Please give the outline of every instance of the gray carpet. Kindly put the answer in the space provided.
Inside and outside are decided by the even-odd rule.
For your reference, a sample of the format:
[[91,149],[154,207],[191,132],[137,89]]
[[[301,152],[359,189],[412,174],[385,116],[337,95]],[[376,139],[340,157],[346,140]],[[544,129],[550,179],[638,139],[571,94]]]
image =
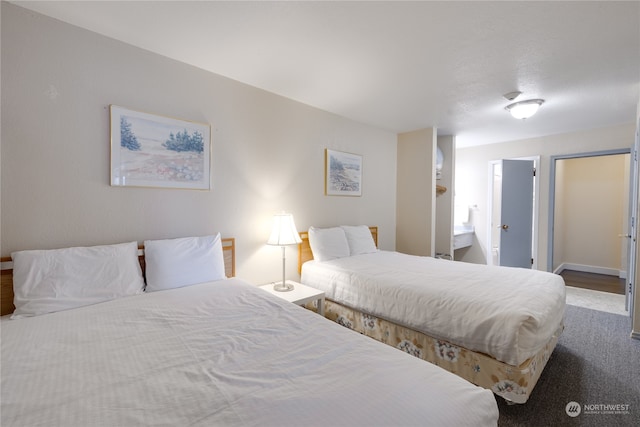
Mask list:
[[[629,317],[567,305],[564,331],[528,402],[523,405],[507,405],[502,398],[497,398],[500,414],[499,427],[523,426],[580,426],[609,427],[640,426],[640,340],[630,339],[631,323]],[[566,407],[571,402],[578,402],[580,413],[574,417],[567,416]]]

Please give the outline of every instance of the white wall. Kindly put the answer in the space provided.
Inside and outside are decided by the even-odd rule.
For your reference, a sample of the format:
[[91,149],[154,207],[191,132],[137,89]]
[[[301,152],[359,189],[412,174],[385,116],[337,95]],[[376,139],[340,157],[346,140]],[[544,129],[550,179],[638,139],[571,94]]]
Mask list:
[[487,230],[488,176],[489,170],[488,163],[493,160],[505,159],[540,155],[540,164],[537,172],[540,178],[540,195],[538,241],[538,268],[545,271],[547,267],[547,254],[550,169],[550,157],[556,155],[583,153],[614,149],[630,148],[634,139],[635,124],[631,123],[612,127],[582,132],[555,135],[532,139],[458,149],[456,153],[456,174],[455,178],[456,204],[477,205],[477,209],[472,209],[470,221],[475,227],[476,234],[473,246],[466,249],[460,260],[475,263],[486,263],[486,248],[489,230]]
[[[359,224],[378,225],[380,248],[395,249],[396,135],[349,120],[204,71],[2,2],[2,38],[1,255],[24,249],[41,249],[199,235],[220,231],[224,236],[237,237],[237,275],[258,284],[279,279],[281,270],[279,248],[265,246],[273,214],[285,209],[293,213],[299,230],[314,225]],[[212,124],[212,191],[202,191],[109,187],[109,104],[147,112]],[[363,155],[362,197],[330,197],[324,195],[324,153],[325,147]],[[287,249],[287,277],[296,278],[296,249]]]
[[444,186],[447,190],[442,194],[436,196],[435,244],[435,250],[436,254],[440,253],[450,255],[452,259],[454,254],[453,250],[454,202],[454,192],[453,185],[455,173],[455,137],[451,136],[441,136],[437,138],[437,146],[442,151],[444,160],[440,179],[436,181],[436,185]]

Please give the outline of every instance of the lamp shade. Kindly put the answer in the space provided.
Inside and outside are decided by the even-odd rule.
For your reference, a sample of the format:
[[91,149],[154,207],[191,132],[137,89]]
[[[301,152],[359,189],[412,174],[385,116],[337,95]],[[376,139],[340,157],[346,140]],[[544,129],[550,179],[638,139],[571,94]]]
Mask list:
[[508,105],[505,109],[510,112],[513,117],[517,119],[524,119],[528,118],[532,116],[537,112],[539,108],[545,101],[541,99],[533,99],[531,100],[521,101]]
[[268,245],[283,246],[301,243],[301,239],[298,233],[294,222],[293,215],[286,213],[275,214],[273,218],[273,224],[271,234],[267,242]]

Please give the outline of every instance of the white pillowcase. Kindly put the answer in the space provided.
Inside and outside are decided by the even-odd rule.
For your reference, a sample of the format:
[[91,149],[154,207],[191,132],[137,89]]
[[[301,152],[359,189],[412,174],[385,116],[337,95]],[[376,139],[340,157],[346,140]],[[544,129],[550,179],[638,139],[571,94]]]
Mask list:
[[146,270],[146,291],[151,292],[187,286],[205,282],[220,280],[225,278],[224,258],[220,233],[210,236],[194,237],[160,240],[149,240],[144,242]]
[[308,231],[309,243],[315,260],[322,262],[330,260],[349,256],[350,252],[348,242],[344,231],[341,227],[325,228],[319,228],[311,227]]
[[351,256],[355,255],[371,253],[377,252],[377,248],[370,230],[368,226],[364,225],[359,226],[341,226],[345,233],[348,243]]
[[138,258],[138,242],[86,247],[76,247],[52,250],[35,250],[12,252],[13,267],[14,304],[16,308],[11,318],[34,316],[89,305],[122,297],[141,293],[145,287]]

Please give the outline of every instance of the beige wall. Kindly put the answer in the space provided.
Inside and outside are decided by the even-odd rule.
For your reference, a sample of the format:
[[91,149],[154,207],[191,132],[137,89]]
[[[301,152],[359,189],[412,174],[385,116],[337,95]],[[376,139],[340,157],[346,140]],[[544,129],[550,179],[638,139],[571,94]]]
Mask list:
[[571,269],[617,275],[622,274],[626,267],[626,251],[623,253],[620,235],[627,233],[628,217],[626,201],[629,194],[629,154],[556,160],[556,190],[554,232],[554,271],[563,265]]
[[396,247],[399,252],[415,255],[430,256],[435,255],[435,162],[437,143],[437,132],[434,127],[398,135],[397,154],[398,165],[396,215],[397,220],[396,231]]
[[[51,248],[197,235],[220,231],[225,236],[237,237],[237,274],[257,284],[279,279],[281,270],[279,248],[265,246],[273,214],[285,209],[293,213],[299,230],[313,225],[360,224],[378,225],[380,248],[395,249],[396,135],[336,116],[28,11],[2,1],[2,37],[1,256],[20,249]],[[109,104],[212,124],[212,191],[200,191],[109,187]],[[324,197],[324,153],[325,147],[363,155],[362,197]],[[296,278],[296,250],[287,249],[287,277]]]
[[487,222],[488,184],[489,162],[493,160],[505,159],[540,155],[540,164],[538,170],[540,181],[540,194],[538,238],[538,268],[545,271],[547,267],[548,217],[549,209],[550,157],[556,155],[583,153],[614,149],[630,148],[634,139],[635,124],[631,123],[612,127],[582,132],[555,135],[532,139],[458,149],[456,153],[456,175],[455,179],[456,205],[478,206],[471,211],[470,222],[475,226],[476,234],[473,246],[466,249],[460,261],[485,263],[487,258],[486,248],[488,235]]

